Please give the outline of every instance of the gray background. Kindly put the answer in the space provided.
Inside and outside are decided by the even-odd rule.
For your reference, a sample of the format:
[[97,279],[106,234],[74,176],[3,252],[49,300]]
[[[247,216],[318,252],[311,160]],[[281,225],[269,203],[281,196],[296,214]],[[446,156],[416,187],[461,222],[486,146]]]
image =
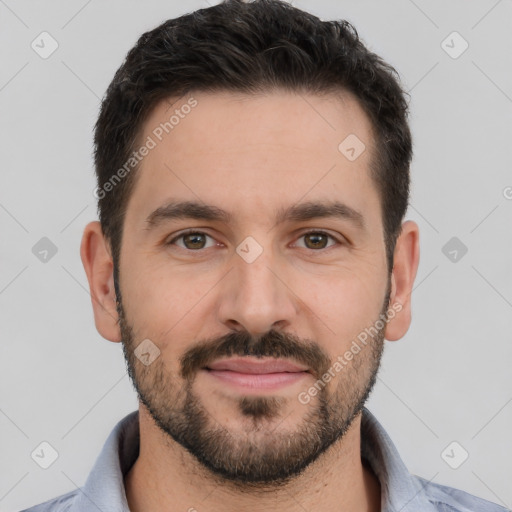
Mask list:
[[[411,121],[415,143],[412,202],[407,218],[417,221],[421,231],[421,258],[413,296],[413,322],[407,335],[399,342],[387,342],[381,374],[368,406],[389,432],[411,472],[511,507],[512,357],[512,182],[511,161],[512,79],[510,53],[512,46],[512,4],[511,0],[449,1],[443,0],[345,1],[297,0],[292,3],[325,19],[344,18],[354,23],[367,45],[397,68],[411,96]],[[53,1],[0,0],[0,43],[3,57],[0,72],[1,163],[0,210],[1,231],[0,302],[2,337],[0,360],[0,511],[12,512],[82,486],[110,430],[125,415],[138,406],[125,369],[121,346],[103,340],[95,330],[87,281],[78,253],[83,226],[96,217],[92,160],[92,131],[101,98],[121,61],[140,34],[167,19],[208,5],[208,1]],[[43,440],[49,442],[60,454],[48,469],[41,469],[30,456]],[[30,47],[42,31],[48,31],[60,47],[45,60]],[[440,454],[455,440],[470,456],[458,469],[452,469]],[[58,252],[43,263],[31,250],[42,237],[49,237]],[[469,250],[453,262],[452,246],[442,249],[453,236]],[[456,30],[470,46],[454,59],[444,49],[457,53],[463,48],[461,39],[445,38]],[[451,460],[461,457],[457,447]]]

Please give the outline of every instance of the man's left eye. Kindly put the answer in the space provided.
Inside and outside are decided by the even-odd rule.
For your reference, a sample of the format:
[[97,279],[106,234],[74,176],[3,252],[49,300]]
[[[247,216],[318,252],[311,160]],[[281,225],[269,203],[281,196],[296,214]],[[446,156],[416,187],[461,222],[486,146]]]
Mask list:
[[[299,239],[305,239],[305,248],[314,250],[319,249],[324,249],[330,247],[338,242],[333,236],[325,232],[321,231],[311,231],[300,235]],[[335,242],[329,246],[327,244],[329,238]]]

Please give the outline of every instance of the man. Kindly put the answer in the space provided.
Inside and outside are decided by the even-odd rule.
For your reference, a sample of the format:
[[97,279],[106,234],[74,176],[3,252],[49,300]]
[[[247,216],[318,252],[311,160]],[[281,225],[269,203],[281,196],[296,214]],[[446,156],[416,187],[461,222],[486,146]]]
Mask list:
[[251,4],[233,0],[169,21],[142,36],[116,74],[105,96],[95,131],[95,157],[100,222],[90,222],[84,232],[80,253],[90,286],[96,326],[103,338],[122,343],[128,369],[140,402],[139,410],[121,420],[109,437],[84,487],[28,510],[35,511],[205,511],[276,510],[415,511],[505,511],[499,505],[409,474],[383,427],[364,406],[375,383],[385,340],[398,340],[407,332],[411,319],[411,294],[419,260],[419,229],[413,221],[402,222],[407,209],[412,146],[404,94],[391,67],[365,48],[348,22],[324,22],[279,0],[257,0]]

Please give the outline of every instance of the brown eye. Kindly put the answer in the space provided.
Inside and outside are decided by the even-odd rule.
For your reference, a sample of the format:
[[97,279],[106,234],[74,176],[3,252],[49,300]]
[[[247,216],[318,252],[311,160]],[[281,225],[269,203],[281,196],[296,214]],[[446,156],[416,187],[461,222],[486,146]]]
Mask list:
[[210,236],[205,233],[198,231],[188,231],[190,232],[183,233],[177,236],[167,243],[167,245],[172,245],[179,241],[183,244],[175,244],[179,247],[190,250],[200,250],[206,248],[207,240],[209,238],[213,240]]
[[182,237],[185,246],[189,249],[202,249],[205,243],[204,238],[204,234],[200,233],[190,233],[192,234],[187,234]]
[[321,249],[325,249],[335,244],[328,245],[329,238],[335,242],[337,242],[332,235],[321,231],[312,231],[304,234],[299,239],[304,239],[305,243],[305,248],[315,250]]

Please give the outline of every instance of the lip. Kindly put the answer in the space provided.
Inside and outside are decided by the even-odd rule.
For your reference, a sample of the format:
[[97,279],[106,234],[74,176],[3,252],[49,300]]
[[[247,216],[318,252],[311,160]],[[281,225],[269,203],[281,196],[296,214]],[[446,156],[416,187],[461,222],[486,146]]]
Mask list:
[[272,358],[258,359],[250,357],[245,357],[241,358],[232,358],[213,362],[201,370],[216,380],[234,387],[243,393],[260,392],[264,390],[275,390],[294,383],[310,375],[306,367],[290,362],[292,361],[282,360]]
[[288,373],[307,372],[307,368],[287,360],[271,358],[263,358],[259,359],[251,357],[245,357],[241,358],[232,358],[215,361],[207,366],[205,369],[212,370],[219,370],[236,372],[244,374],[263,374]]

